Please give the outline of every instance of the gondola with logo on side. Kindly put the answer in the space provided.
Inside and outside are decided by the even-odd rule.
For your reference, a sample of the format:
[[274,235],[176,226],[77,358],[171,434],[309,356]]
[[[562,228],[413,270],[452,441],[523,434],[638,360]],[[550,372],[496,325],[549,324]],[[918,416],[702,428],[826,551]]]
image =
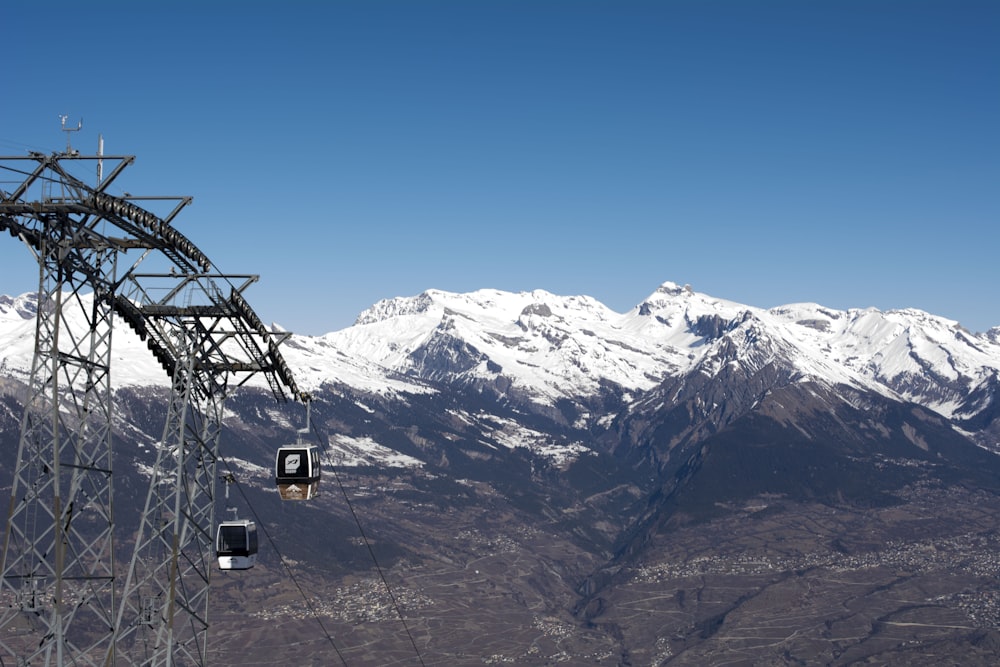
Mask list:
[[280,447],[276,456],[276,483],[282,500],[305,500],[317,497],[320,478],[320,462],[318,446],[300,443]]
[[[257,559],[258,547],[258,539],[256,526],[254,522],[249,520],[236,518],[237,509],[233,507],[226,507],[227,511],[233,512],[233,519],[223,521],[218,525],[216,537],[216,553],[218,565],[221,570],[245,570],[254,567]],[[229,485],[236,480],[230,473],[221,477],[226,485],[226,492],[225,496],[228,505],[229,491]]]
[[302,435],[309,433],[310,405],[307,401],[307,427],[299,431],[296,444],[280,446],[276,454],[275,471],[275,480],[281,500],[310,500],[318,495],[321,472],[319,447],[303,442]]

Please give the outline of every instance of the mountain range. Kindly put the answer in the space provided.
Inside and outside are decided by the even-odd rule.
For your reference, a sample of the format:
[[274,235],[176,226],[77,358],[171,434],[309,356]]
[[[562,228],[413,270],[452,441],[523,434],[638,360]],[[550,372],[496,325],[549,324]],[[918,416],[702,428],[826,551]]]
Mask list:
[[[763,309],[719,299],[667,281],[628,313],[616,313],[591,297],[488,290],[459,294],[435,290],[376,303],[347,328],[316,337],[292,335],[281,348],[300,386],[313,396],[309,417],[324,451],[324,494],[311,504],[281,502],[273,490],[272,453],[304,426],[301,406],[278,404],[263,383],[241,387],[228,399],[221,453],[241,482],[243,511],[253,514],[271,537],[258,567],[241,575],[220,573],[212,591],[220,610],[212,638],[213,664],[248,664],[243,653],[252,644],[261,660],[291,657],[304,664],[585,664],[634,665],[777,664],[942,664],[995,664],[1000,654],[1000,557],[995,557],[1000,499],[1000,326],[981,333],[921,310],[831,309],[810,302]],[[125,523],[138,511],[118,498],[141,497],[151,450],[160,437],[170,384],[145,346],[124,325],[115,330],[117,516]],[[33,346],[34,296],[0,297],[0,438],[6,470],[16,453],[18,423]],[[305,606],[289,579],[308,579],[313,602]],[[316,629],[317,617],[330,625],[337,653]],[[268,639],[276,627],[293,647]]]

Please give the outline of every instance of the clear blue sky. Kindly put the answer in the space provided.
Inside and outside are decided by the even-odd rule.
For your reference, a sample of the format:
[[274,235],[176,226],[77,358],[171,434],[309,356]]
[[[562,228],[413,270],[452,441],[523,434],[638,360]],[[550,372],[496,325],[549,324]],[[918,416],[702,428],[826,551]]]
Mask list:
[[[981,331],[1000,323],[1000,6],[996,0],[673,0],[253,1],[44,2],[11,0],[2,9],[5,61],[0,115],[0,154],[64,150],[59,115],[84,122],[73,147],[93,153],[102,134],[106,152],[138,156],[114,185],[133,194],[194,196],[175,224],[227,273],[259,273],[262,279],[246,295],[263,319],[306,335],[348,327],[359,312],[379,299],[437,289],[461,292],[490,288],[590,295],[624,313],[669,279],[718,297],[763,307],[810,300],[831,307],[921,308]],[[24,248],[11,238],[0,243],[0,293],[17,294],[36,288],[37,272]]]

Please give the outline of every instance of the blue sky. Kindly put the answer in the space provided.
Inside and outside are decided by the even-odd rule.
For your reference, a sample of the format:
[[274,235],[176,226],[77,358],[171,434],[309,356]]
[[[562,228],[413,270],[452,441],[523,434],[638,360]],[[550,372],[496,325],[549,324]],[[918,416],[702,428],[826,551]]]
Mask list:
[[[107,153],[136,155],[136,162],[113,184],[134,194],[194,196],[175,224],[227,273],[258,273],[262,279],[245,294],[263,319],[307,335],[345,328],[374,301],[433,288],[459,292],[490,288],[590,295],[624,313],[669,279],[723,299],[764,307],[809,300],[831,307],[921,308],[981,331],[1000,324],[1000,3],[993,0],[626,0],[392,1],[36,2],[13,0],[4,5],[4,104],[0,105],[0,154],[64,150],[59,116],[84,125],[71,139],[82,152],[95,152],[100,133]],[[0,293],[17,294],[36,288],[37,272],[27,251],[10,238],[0,245]]]

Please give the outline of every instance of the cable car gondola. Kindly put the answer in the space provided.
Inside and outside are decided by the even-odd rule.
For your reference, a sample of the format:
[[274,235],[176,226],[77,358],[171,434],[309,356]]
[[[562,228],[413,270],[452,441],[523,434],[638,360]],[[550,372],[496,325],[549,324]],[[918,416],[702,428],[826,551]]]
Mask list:
[[305,500],[313,498],[318,494],[318,487],[321,474],[319,448],[314,445],[300,443],[279,447],[276,457],[275,472],[275,480],[282,500]]
[[243,570],[252,568],[256,563],[258,548],[257,528],[254,522],[246,519],[222,521],[218,527],[216,545],[217,556],[219,568],[223,570]]

